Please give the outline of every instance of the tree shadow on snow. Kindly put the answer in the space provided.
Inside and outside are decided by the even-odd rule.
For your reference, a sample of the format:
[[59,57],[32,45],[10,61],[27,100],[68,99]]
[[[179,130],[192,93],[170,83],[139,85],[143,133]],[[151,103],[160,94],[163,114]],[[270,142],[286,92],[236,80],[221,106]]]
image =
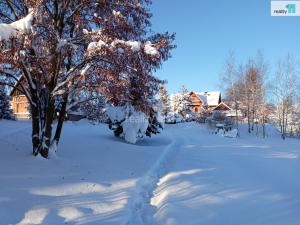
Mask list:
[[117,137],[112,134],[110,135],[108,135],[104,134],[106,135],[101,135],[100,138],[106,140],[117,142],[128,145],[136,146],[155,147],[167,146],[171,144],[172,141],[170,139],[163,137],[154,137],[148,138],[150,137],[145,137],[137,142],[136,144],[131,144],[126,142],[123,138]]

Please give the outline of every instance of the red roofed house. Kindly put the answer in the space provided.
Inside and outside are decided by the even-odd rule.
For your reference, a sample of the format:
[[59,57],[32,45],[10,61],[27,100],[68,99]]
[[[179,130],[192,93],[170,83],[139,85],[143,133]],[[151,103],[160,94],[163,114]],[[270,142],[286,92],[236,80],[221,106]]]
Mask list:
[[221,93],[216,91],[212,92],[192,92],[194,91],[190,92],[190,96],[192,101],[192,109],[196,112],[202,112],[206,110],[208,110],[210,111],[218,106],[221,102]]
[[242,117],[242,114],[239,109],[236,115],[236,111],[232,109],[232,108],[222,101],[221,94],[221,93],[216,91],[212,92],[200,92],[198,93],[193,91],[189,93],[192,101],[192,105],[191,106],[194,112],[201,113],[206,112],[210,113],[217,112],[222,112],[228,117],[234,119],[237,115],[239,119],[240,118]]

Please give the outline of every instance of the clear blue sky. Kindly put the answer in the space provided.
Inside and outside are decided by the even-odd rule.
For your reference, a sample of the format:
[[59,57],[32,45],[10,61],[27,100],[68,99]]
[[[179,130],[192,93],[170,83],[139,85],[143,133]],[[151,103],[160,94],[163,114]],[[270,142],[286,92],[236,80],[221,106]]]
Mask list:
[[168,90],[172,93],[177,91],[183,83],[189,90],[202,91],[207,91],[219,89],[219,78],[230,51],[234,51],[237,61],[241,62],[245,61],[250,57],[255,57],[257,50],[261,50],[269,64],[274,67],[279,58],[285,57],[290,52],[295,58],[300,59],[300,17],[270,17],[270,0],[183,0],[153,0],[153,4],[151,8],[153,15],[152,23],[154,31],[168,31],[177,33],[176,42],[178,47],[173,52],[173,57],[163,65],[163,68],[155,74],[162,79],[168,80]]

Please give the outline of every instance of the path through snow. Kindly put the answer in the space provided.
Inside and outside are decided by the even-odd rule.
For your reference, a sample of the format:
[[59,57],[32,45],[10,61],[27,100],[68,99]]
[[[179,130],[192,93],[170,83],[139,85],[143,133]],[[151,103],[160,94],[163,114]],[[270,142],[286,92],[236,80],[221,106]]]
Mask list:
[[174,130],[170,136],[172,142],[166,147],[149,171],[138,181],[134,192],[133,197],[129,202],[129,216],[127,220],[126,219],[124,225],[146,225],[154,223],[153,217],[156,210],[154,206],[150,204],[151,199],[156,188],[158,187],[158,183],[161,178],[168,173],[168,172],[172,167],[176,156],[181,147],[184,143],[184,138],[180,135]]

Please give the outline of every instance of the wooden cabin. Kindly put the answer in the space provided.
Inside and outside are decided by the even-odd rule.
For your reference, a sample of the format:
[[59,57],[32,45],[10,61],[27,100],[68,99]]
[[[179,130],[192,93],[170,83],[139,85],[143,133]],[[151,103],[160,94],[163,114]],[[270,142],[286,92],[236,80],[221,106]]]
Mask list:
[[234,120],[239,120],[244,117],[243,116],[240,110],[236,111],[227,105],[226,103],[222,102],[219,105],[213,109],[212,112],[220,112],[225,113],[223,114],[227,116],[226,117],[231,119]]
[[221,93],[219,92],[199,92],[201,93],[193,92],[193,91],[189,94],[192,101],[192,105],[191,105],[194,112],[201,113],[205,111],[211,111],[221,103]]
[[[10,94],[11,98],[11,104],[13,113],[16,119],[29,119],[30,117],[30,111],[29,113],[30,106],[28,101],[25,95],[21,93],[18,89],[21,89],[21,85],[26,85],[26,83],[22,75],[12,90]],[[65,117],[65,120],[72,121],[78,121],[84,118],[86,118],[84,114],[80,111],[78,107],[72,107],[67,113]]]
[[203,112],[205,111],[204,104],[205,106],[205,102],[200,98],[199,97],[195,92],[190,92],[190,96],[192,104],[191,105],[193,111],[199,113]]
[[13,113],[16,119],[28,119],[30,118],[29,107],[29,103],[25,95],[18,90],[22,86],[20,85],[25,83],[25,81],[23,77],[21,77],[18,81],[15,86],[12,90],[10,94],[11,98],[11,105]]

